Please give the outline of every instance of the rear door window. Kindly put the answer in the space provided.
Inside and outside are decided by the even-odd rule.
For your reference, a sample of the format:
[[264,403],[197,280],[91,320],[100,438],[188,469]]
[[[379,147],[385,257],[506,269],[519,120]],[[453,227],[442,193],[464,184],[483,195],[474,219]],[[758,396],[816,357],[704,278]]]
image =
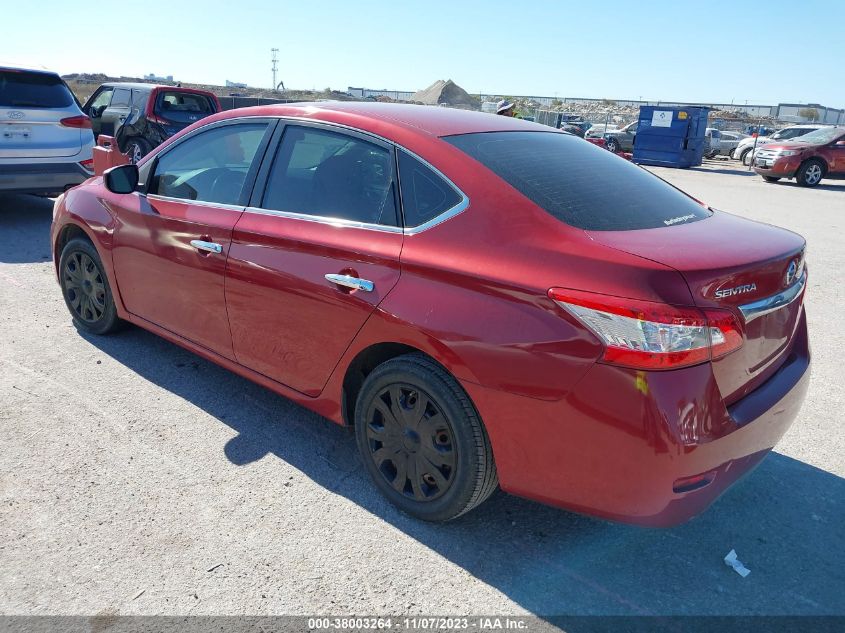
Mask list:
[[711,213],[690,197],[643,169],[603,149],[574,136],[555,132],[495,132],[448,136],[443,139],[478,161],[557,219],[577,228],[588,230],[630,230],[660,227],[692,222],[708,217]]
[[114,92],[113,96],[111,100],[110,107],[128,107],[130,103],[131,97],[131,90],[122,88],[117,88]]
[[233,205],[239,204],[245,181],[268,127],[267,123],[244,123],[217,127],[191,137],[165,152],[157,161],[147,193],[162,196],[193,201],[202,201]]
[[216,109],[211,99],[205,95],[197,94],[173,90],[175,91],[161,91],[156,98],[155,111],[157,115],[174,122],[189,123],[203,118],[215,112]]
[[287,125],[269,175],[261,208],[331,218],[336,218],[369,224],[398,226],[394,182],[393,157],[388,149],[347,134],[315,128]]
[[431,220],[459,204],[463,197],[449,184],[435,172],[423,163],[406,152],[399,151],[399,174],[404,222],[406,227],[416,227]]
[[67,107],[74,103],[74,99],[70,91],[58,75],[50,73],[31,72],[0,69],[0,107],[41,108],[62,108]]

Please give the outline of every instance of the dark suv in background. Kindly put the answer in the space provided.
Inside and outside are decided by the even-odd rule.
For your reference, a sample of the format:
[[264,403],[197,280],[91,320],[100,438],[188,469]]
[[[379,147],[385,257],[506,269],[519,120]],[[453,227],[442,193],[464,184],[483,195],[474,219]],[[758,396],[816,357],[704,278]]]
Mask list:
[[83,110],[91,119],[95,138],[100,134],[115,136],[120,150],[128,155],[131,162],[136,163],[155,147],[184,128],[205,117],[221,110],[217,97],[211,92],[196,89],[139,83],[105,83],[98,88],[85,104]]

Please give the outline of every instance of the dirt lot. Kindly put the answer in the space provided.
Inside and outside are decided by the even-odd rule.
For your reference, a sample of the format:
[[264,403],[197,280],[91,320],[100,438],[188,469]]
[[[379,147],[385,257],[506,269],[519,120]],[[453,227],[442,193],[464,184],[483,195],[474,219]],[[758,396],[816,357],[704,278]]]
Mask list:
[[[709,162],[707,167],[685,171],[655,170],[664,178],[717,207],[798,231],[809,239],[810,282],[808,306],[815,363],[810,394],[802,415],[773,455],[701,517],[673,530],[648,530],[597,521],[499,494],[479,510],[448,525],[424,525],[397,512],[376,493],[359,465],[352,436],[347,431],[137,328],[106,339],[77,333],[62,302],[49,259],[50,201],[25,197],[0,197],[0,540],[0,614],[326,614],[443,613],[584,614],[845,614],[845,438],[842,351],[845,347],[845,291],[840,279],[845,266],[845,183],[806,190],[789,184],[771,185],[728,164]],[[721,561],[732,547],[753,573],[743,579]]]

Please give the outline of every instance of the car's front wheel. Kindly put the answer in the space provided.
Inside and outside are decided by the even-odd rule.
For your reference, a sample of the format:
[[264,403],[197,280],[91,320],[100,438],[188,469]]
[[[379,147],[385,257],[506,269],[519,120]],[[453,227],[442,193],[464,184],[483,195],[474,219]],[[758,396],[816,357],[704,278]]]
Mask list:
[[379,490],[394,504],[404,511],[423,520],[446,521],[466,513],[487,499],[497,487],[498,480],[489,439],[477,412],[460,384],[440,366],[423,354],[407,354],[388,361],[377,367],[364,382],[355,407],[355,427],[358,446],[365,465]]
[[62,251],[59,264],[60,283],[65,302],[77,327],[94,334],[106,334],[118,329],[122,322],[118,317],[111,290],[100,258],[94,246],[87,239],[77,238],[67,242]]
[[606,149],[613,153],[619,152],[621,146],[618,140],[614,137],[610,137],[606,142]]
[[799,169],[796,175],[796,181],[800,186],[809,187],[813,187],[819,184],[824,174],[824,164],[817,160],[812,159],[805,162]]

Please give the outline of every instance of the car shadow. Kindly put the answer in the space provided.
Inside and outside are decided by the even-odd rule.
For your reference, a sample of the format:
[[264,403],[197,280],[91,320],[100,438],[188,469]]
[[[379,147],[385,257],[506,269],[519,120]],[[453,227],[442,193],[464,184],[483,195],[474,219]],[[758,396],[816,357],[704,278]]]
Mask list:
[[[270,455],[290,464],[327,490],[345,497],[409,535],[535,615],[616,615],[845,614],[845,547],[845,479],[775,452],[753,473],[741,481],[702,516],[674,529],[654,530],[609,523],[533,503],[499,492],[475,511],[446,524],[426,524],[401,513],[378,494],[361,465],[351,431],[338,426],[288,400],[136,327],[111,337],[83,336],[98,348],[139,375],[195,405],[238,433],[219,448],[235,465],[245,465]],[[753,573],[744,579],[724,564],[723,559],[732,548]],[[578,631],[581,620],[567,622],[568,630]]]
[[744,176],[758,176],[753,170],[749,171],[743,167],[738,167],[734,168],[730,167],[712,168],[708,166],[716,163],[708,163],[697,167],[690,167],[688,170],[709,173],[713,173]]
[[0,194],[0,242],[3,246],[0,250],[0,262],[9,263],[30,263],[51,260],[50,234],[50,227],[52,220],[53,199],[28,195]]

